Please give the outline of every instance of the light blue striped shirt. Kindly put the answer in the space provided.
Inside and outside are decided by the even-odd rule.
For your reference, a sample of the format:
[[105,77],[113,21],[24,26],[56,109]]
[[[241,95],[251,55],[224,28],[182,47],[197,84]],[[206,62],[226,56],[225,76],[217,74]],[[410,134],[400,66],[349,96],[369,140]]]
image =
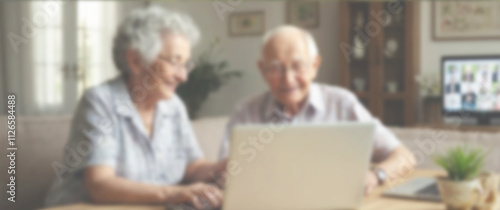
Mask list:
[[359,101],[355,95],[348,90],[340,87],[324,85],[323,84],[311,83],[307,100],[304,106],[296,115],[292,117],[285,114],[282,107],[273,97],[269,91],[263,93],[246,99],[237,104],[233,113],[228,123],[219,154],[220,159],[227,157],[229,153],[230,143],[230,133],[236,125],[249,124],[288,123],[292,124],[299,123],[330,123],[346,121],[371,121],[375,122],[375,128],[373,160],[379,160],[384,159],[397,147],[401,144],[395,135],[390,131],[378,120],[373,117]]
[[106,165],[114,168],[118,176],[138,182],[162,185],[175,185],[182,181],[187,164],[202,157],[202,153],[191,126],[185,107],[179,97],[175,95],[170,99],[158,102],[155,112],[153,131],[150,139],[140,117],[132,102],[123,77],[118,77],[99,86],[92,88],[85,92],[75,112],[68,142],[65,148],[63,160],[51,164],[57,176],[46,198],[46,205],[50,206],[91,201],[85,189],[83,170],[89,166]]

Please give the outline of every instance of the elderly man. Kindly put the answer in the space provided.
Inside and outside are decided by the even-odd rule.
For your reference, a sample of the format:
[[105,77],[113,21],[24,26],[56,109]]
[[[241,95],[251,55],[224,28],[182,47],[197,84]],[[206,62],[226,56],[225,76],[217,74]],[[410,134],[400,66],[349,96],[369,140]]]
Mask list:
[[[366,194],[370,193],[373,188],[384,183],[387,179],[400,177],[413,168],[415,160],[413,156],[398,140],[395,136],[369,113],[351,92],[343,88],[313,83],[318,71],[321,61],[315,42],[311,34],[304,30],[293,26],[281,26],[265,34],[263,41],[261,59],[258,64],[262,77],[269,86],[269,91],[245,100],[237,105],[227,127],[225,138],[222,143],[220,157],[222,159],[227,157],[230,143],[229,134],[233,127],[240,124],[279,123],[336,122],[343,121],[376,121],[376,126],[373,158],[374,166],[367,175],[366,184]],[[251,142],[257,149],[263,146],[256,142]]]

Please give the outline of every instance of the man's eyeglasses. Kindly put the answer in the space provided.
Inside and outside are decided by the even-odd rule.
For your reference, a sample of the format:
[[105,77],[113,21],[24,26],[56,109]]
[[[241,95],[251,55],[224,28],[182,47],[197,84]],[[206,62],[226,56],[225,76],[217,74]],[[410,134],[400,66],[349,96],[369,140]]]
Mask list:
[[305,62],[301,61],[293,61],[289,67],[281,62],[277,61],[275,61],[270,63],[265,66],[265,71],[268,76],[273,77],[279,77],[281,76],[289,69],[297,75],[302,75],[308,71],[310,66],[310,63]]
[[183,64],[177,59],[160,56],[159,58],[164,61],[165,61],[172,66],[175,70],[179,72],[184,71],[188,74],[193,71],[196,65],[194,61],[190,60]]

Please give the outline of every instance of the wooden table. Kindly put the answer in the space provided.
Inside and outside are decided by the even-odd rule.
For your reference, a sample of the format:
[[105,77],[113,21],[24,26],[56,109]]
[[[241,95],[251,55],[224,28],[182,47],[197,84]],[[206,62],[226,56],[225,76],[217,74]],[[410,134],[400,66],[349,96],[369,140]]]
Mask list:
[[478,132],[495,133],[500,132],[500,126],[490,126],[470,125],[450,125],[441,123],[438,123],[434,124],[417,124],[412,127],[419,128],[424,128],[440,130],[460,131],[465,132]]
[[[402,199],[390,198],[381,196],[381,193],[392,186],[398,185],[394,183],[389,183],[388,185],[376,189],[374,193],[368,197],[364,199],[363,204],[360,209],[361,210],[434,210],[445,210],[445,206],[441,203]],[[104,205],[82,204],[73,204],[75,205],[62,206],[54,208],[44,209],[47,210],[119,210],[165,210],[165,206],[145,206],[123,205]],[[417,170],[406,180],[416,177],[434,177],[445,173],[441,171]],[[402,183],[400,180],[398,183]]]

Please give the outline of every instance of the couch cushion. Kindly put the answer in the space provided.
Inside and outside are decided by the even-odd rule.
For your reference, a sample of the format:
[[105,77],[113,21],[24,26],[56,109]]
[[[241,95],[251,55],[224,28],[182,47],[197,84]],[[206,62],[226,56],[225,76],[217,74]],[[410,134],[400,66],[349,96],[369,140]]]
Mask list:
[[192,122],[192,125],[201,147],[204,152],[205,156],[208,160],[218,160],[219,150],[225,130],[228,119],[229,118],[225,116],[221,117],[205,118],[199,119]]
[[[63,149],[68,135],[71,117],[69,115],[62,117],[45,117],[41,118],[23,117],[19,117],[16,122],[16,142],[18,150],[16,156],[16,203],[1,201],[0,209],[34,209],[42,205],[47,190],[56,175],[51,166],[54,161],[60,161],[63,153]],[[0,168],[6,169],[9,163],[6,157],[8,151],[2,148],[1,154]],[[8,173],[0,173],[2,183],[6,183],[9,178]],[[6,126],[1,126],[0,131],[0,136],[7,136]],[[0,122],[5,122],[8,120],[4,117],[0,117]]]
[[500,132],[468,132],[453,130],[434,129],[410,128],[390,128],[394,133],[415,155],[418,162],[417,167],[427,169],[436,169],[440,168],[433,162],[433,157],[437,154],[442,154],[455,145],[468,145],[472,147],[481,147],[489,150],[489,154],[486,159],[485,170],[500,172]]

